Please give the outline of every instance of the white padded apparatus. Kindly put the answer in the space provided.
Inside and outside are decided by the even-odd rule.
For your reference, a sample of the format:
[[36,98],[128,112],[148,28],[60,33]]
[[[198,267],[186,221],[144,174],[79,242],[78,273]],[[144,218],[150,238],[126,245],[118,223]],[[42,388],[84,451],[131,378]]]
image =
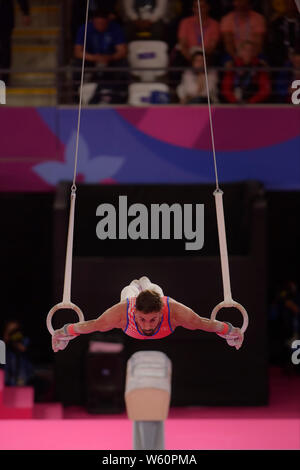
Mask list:
[[127,410],[128,418],[133,421],[152,421],[163,421],[167,418],[170,404],[171,390],[171,373],[172,369],[171,362],[165,354],[157,351],[141,351],[134,354],[129,360],[127,364],[127,371],[125,391],[125,401]]
[[[162,41],[141,41],[134,41],[130,42],[128,47],[129,53],[128,57],[130,66],[135,69],[142,69],[140,70],[133,70],[132,74],[139,77],[142,81],[147,82],[147,81],[151,82],[166,74],[166,69],[168,66],[168,44]],[[143,69],[160,69],[158,70],[141,70]]]
[[300,13],[300,0],[295,0],[299,13]]
[[132,356],[128,361],[127,366],[127,373],[125,391],[126,394],[133,390],[148,388],[155,388],[167,391],[169,393],[171,393],[171,374],[172,368],[170,359],[163,353],[158,351],[139,351]]
[[128,86],[129,97],[128,101],[130,105],[135,106],[148,106],[150,102],[152,93],[155,92],[169,93],[170,91],[169,87],[163,83],[133,83]]

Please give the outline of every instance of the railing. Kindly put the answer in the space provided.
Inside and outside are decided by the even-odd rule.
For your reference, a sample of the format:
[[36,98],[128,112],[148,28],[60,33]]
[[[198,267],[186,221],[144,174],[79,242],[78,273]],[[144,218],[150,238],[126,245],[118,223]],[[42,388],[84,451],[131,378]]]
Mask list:
[[[139,80],[138,74],[142,72],[161,72],[161,76],[150,83],[163,83],[169,86],[170,104],[177,104],[180,102],[177,94],[177,88],[180,83],[181,77],[186,68],[180,67],[156,68],[147,69],[145,68],[119,67],[106,67],[100,68],[90,67],[86,67],[84,83],[97,82],[102,89],[109,89],[115,92],[116,98],[112,104],[116,105],[128,103],[128,88],[131,83],[146,83]],[[71,104],[76,104],[78,101],[78,91],[80,84],[81,67],[77,67],[73,65],[68,65],[55,68],[33,70],[36,74],[53,74],[55,78],[53,86],[56,90],[58,105]],[[250,68],[243,68],[243,71],[259,72],[263,71],[268,73],[271,84],[271,92],[269,96],[262,104],[277,104],[293,105],[291,98],[287,95],[283,96],[278,93],[280,87],[290,88],[294,80],[295,68],[261,67],[258,68],[252,67]],[[229,104],[222,96],[221,89],[222,78],[229,69],[222,67],[213,67],[209,70],[214,70],[218,75],[218,104]],[[0,78],[3,73],[10,72],[11,75],[15,75],[34,72],[32,70],[21,68],[14,68],[10,70],[0,69]],[[30,88],[43,87],[43,81],[39,83],[35,81],[31,84],[27,81],[25,85],[29,91]],[[235,72],[240,72],[242,69],[233,67],[229,70]],[[237,105],[244,105],[248,103],[244,101],[240,101]],[[295,71],[299,78],[300,70]],[[281,79],[284,74],[286,79]]]

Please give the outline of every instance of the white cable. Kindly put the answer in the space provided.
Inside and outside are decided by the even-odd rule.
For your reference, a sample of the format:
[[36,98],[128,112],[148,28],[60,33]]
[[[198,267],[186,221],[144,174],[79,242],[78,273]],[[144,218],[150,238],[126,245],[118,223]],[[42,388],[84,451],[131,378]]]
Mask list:
[[66,255],[64,279],[63,298],[62,302],[54,306],[48,313],[46,322],[48,330],[52,336],[55,333],[52,325],[52,318],[57,310],[69,308],[75,311],[79,317],[79,321],[84,321],[84,316],[80,308],[71,302],[71,288],[72,272],[73,250],[74,228],[75,203],[76,199],[76,179],[77,173],[78,153],[80,129],[81,113],[82,105],[83,83],[85,65],[86,49],[86,43],[88,22],[89,6],[90,0],[87,0],[85,25],[84,40],[81,76],[79,104],[77,128],[76,141],[76,145],[74,167],[73,181],[71,189],[71,193],[70,210],[67,242]]
[[89,6],[90,0],[87,0],[86,14],[85,25],[84,41],[83,52],[82,66],[81,75],[80,91],[79,96],[80,96],[79,101],[78,119],[77,128],[76,143],[75,158],[74,171],[72,188],[72,192],[76,192],[76,181],[77,171],[78,153],[79,139],[80,131],[81,111],[82,105],[83,83],[85,64],[86,50],[86,46],[87,30],[88,24]]
[[210,94],[206,58],[203,27],[201,11],[200,0],[198,0],[198,9],[201,34],[204,65],[205,78],[207,93],[209,117],[214,164],[216,183],[216,189],[214,193],[216,206],[217,220],[221,263],[223,287],[224,301],[218,304],[214,309],[211,315],[211,319],[214,320],[219,310],[225,307],[235,307],[240,311],[243,317],[243,325],[241,329],[242,333],[244,333],[248,326],[248,316],[244,307],[232,299],[229,267],[227,243],[226,234],[224,213],[223,200],[223,192],[219,187],[219,183],[215,147],[214,130],[212,116]]
[[206,58],[206,54],[204,40],[204,36],[202,18],[201,11],[200,0],[198,0],[198,4],[199,18],[201,34],[202,41],[202,45],[204,64],[204,68],[206,84],[208,104],[209,118],[212,144],[212,148],[214,161],[214,166],[216,182],[216,187],[217,191],[219,191],[219,187],[218,174],[216,156],[215,145],[214,132],[212,116],[211,105],[210,93],[209,89],[208,76]]

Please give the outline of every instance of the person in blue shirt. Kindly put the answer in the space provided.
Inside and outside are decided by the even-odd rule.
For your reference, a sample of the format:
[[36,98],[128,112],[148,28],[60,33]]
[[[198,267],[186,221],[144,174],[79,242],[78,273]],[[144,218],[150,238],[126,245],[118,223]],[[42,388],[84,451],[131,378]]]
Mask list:
[[[115,67],[123,67],[127,65],[127,46],[122,28],[117,22],[110,20],[109,13],[103,9],[98,9],[93,15],[92,19],[88,24],[87,31],[86,54],[86,59],[85,66],[88,68],[92,67],[96,69],[93,75],[92,81],[97,81],[99,84],[97,91],[98,96],[103,84],[106,88],[116,79],[121,80],[120,74],[114,73],[110,71],[105,71],[106,67],[110,68]],[[82,25],[78,30],[74,48],[75,66],[81,67],[83,55],[85,25]],[[81,74],[78,70],[74,76],[74,80],[78,83]]]

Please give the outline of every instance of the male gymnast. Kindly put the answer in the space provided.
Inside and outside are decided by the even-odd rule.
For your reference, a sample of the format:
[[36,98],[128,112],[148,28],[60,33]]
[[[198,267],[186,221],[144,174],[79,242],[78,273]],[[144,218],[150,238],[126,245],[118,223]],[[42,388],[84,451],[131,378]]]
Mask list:
[[171,298],[165,296],[161,288],[144,276],[138,280],[134,280],[122,290],[120,302],[114,305],[97,318],[93,320],[69,324],[54,332],[52,339],[52,347],[55,352],[65,349],[69,341],[82,334],[86,334],[98,331],[105,332],[116,328],[122,329],[124,333],[136,339],[161,339],[171,334],[179,326],[192,330],[197,329],[215,333],[224,338],[229,345],[239,349],[242,345],[244,336],[240,329],[233,327],[230,323],[207,319],[199,316],[191,309]]

